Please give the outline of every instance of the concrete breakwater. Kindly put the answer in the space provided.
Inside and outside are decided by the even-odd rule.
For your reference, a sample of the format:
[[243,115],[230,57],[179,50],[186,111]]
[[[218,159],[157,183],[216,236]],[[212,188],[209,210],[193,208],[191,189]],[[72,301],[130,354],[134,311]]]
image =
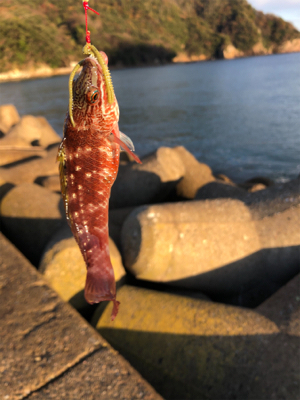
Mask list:
[[110,205],[110,250],[121,302],[120,313],[113,323],[109,322],[110,305],[88,306],[85,302],[82,293],[85,281],[85,267],[79,250],[65,220],[59,185],[58,166],[55,160],[60,137],[55,133],[45,119],[29,116],[20,117],[13,105],[0,106],[0,202],[1,230],[44,276],[50,286],[82,313],[103,336],[135,366],[163,397],[172,399],[219,398],[268,399],[297,398],[299,390],[299,344],[300,310],[299,305],[300,229],[300,178],[281,184],[275,184],[266,177],[257,177],[238,186],[224,175],[215,176],[209,166],[198,161],[183,147],[170,148],[164,147],[142,159],[143,165],[134,164],[124,155],[121,160],[119,175],[112,189]]

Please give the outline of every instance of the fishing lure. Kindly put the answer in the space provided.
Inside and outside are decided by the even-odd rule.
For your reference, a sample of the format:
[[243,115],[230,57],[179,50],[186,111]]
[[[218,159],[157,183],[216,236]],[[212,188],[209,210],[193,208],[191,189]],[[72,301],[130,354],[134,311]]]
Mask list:
[[[119,131],[118,123],[119,117],[119,109],[108,67],[108,58],[104,52],[100,52],[90,44],[89,32],[87,30],[87,42],[82,52],[88,56],[78,63],[70,75],[69,84],[69,108],[64,125],[64,134],[58,154],[61,188],[67,219],[85,261],[87,269],[87,274],[84,294],[87,301],[91,304],[106,300],[113,301],[112,321],[117,314],[119,303],[116,299],[116,288],[114,274],[109,254],[108,217],[108,209],[111,187],[116,178],[119,165],[120,146],[131,154],[137,162],[142,163],[134,153],[133,143],[126,135]],[[76,72],[82,68],[79,75],[75,77]]]

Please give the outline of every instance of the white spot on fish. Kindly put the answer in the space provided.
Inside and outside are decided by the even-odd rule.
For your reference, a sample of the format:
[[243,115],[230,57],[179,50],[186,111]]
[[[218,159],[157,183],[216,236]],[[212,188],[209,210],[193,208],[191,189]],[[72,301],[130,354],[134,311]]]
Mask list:
[[172,252],[173,250],[173,246],[171,243],[169,246],[169,252]]
[[91,151],[92,150],[91,147],[86,147],[86,151]]
[[70,179],[74,180],[75,176],[74,178],[74,174],[70,174]]
[[153,211],[152,213],[148,213],[147,217],[150,218],[154,218],[155,217],[155,213]]
[[81,190],[83,188],[82,185],[78,185],[78,190]]
[[75,158],[78,158],[79,156],[79,154],[77,153],[75,153]]
[[100,232],[102,232],[106,229],[104,225],[103,227],[99,228],[100,227],[94,227],[94,229]]
[[75,200],[77,197],[76,193],[73,193],[72,196]]
[[81,169],[81,167],[80,166],[76,166],[75,169],[76,171],[80,171]]
[[98,204],[96,207],[94,204],[90,203],[88,205],[89,210],[92,211],[99,209],[98,208]]
[[85,174],[87,178],[88,176],[88,178],[91,177],[92,174],[89,172]]
[[77,213],[76,211],[74,214],[75,217],[78,217],[79,215],[78,211]]

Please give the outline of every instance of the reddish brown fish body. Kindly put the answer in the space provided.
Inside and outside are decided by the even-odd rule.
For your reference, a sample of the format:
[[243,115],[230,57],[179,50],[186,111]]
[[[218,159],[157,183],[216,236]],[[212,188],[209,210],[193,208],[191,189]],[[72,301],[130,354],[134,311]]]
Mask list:
[[117,127],[119,115],[118,105],[115,98],[113,104],[108,104],[105,84],[101,67],[94,58],[88,57],[83,63],[82,71],[73,84],[73,115],[75,127],[71,123],[70,115],[67,114],[64,129],[64,136],[60,150],[64,157],[62,191],[65,203],[66,212],[72,232],[79,246],[87,266],[87,276],[85,290],[85,298],[90,303],[96,303],[106,300],[111,300],[115,303],[112,318],[116,316],[119,304],[116,300],[116,290],[114,274],[109,253],[108,218],[108,210],[111,187],[115,180],[118,172],[120,147],[111,133],[113,130],[118,137],[118,131]]

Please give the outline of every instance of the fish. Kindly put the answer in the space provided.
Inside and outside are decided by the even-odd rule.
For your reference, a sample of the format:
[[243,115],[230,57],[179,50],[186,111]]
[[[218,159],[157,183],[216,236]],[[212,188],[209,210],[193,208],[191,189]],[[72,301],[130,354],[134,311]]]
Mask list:
[[[91,304],[98,303],[102,301],[113,301],[113,309],[111,319],[115,318],[118,312],[119,303],[116,299],[116,287],[114,273],[110,258],[109,249],[108,213],[111,188],[116,178],[119,166],[120,147],[132,155],[137,162],[142,163],[134,152],[134,147],[131,139],[119,130],[119,109],[108,68],[108,57],[104,52],[100,52],[93,46],[87,57],[78,63],[71,74],[69,84],[70,97],[69,106],[64,125],[63,138],[58,151],[58,155],[61,189],[66,215],[69,225],[83,256],[87,268],[87,272],[84,293],[86,301]],[[80,67],[82,68],[79,74],[75,76]]]

